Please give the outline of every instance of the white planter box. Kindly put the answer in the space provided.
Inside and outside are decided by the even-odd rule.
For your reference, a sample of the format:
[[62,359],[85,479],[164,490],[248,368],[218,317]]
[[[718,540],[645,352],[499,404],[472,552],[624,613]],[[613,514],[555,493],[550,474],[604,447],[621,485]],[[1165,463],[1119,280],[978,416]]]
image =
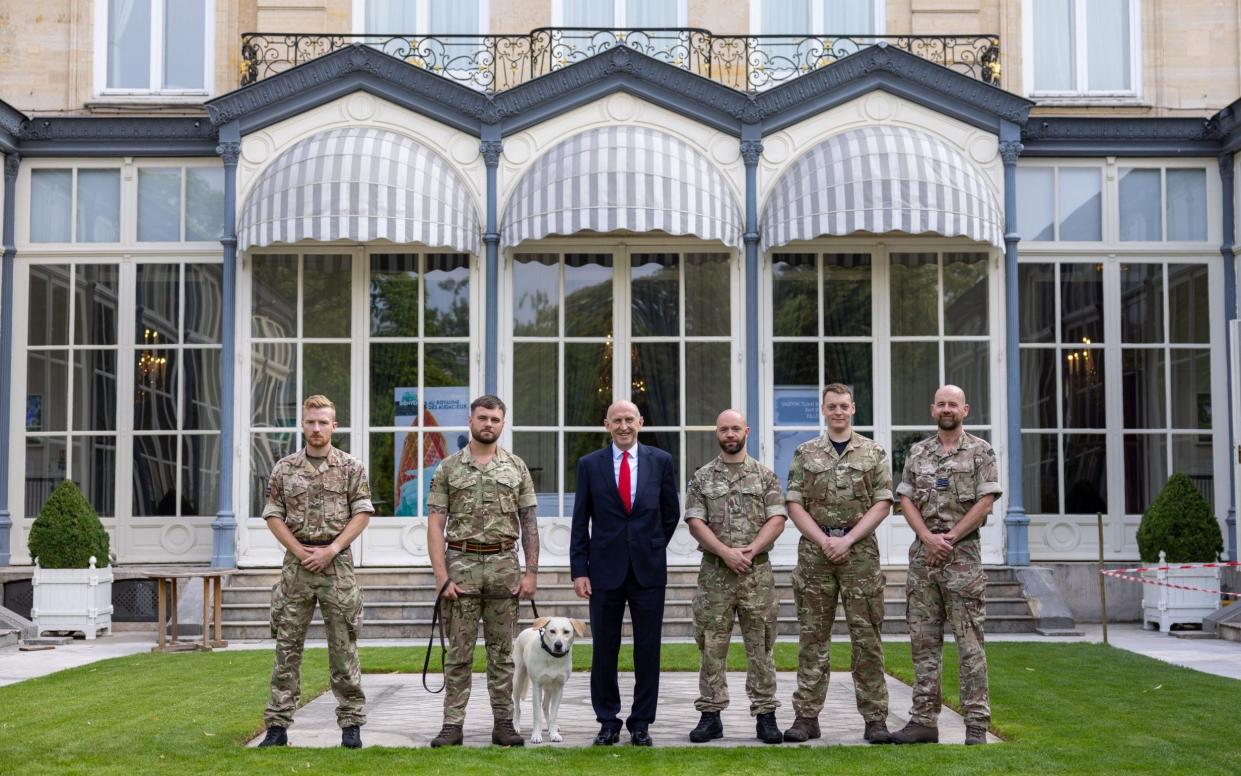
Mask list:
[[[1143,585],[1143,628],[1147,630],[1157,628],[1162,632],[1168,632],[1173,624],[1201,624],[1205,617],[1219,608],[1219,594],[1177,589],[1161,585]],[[1220,581],[1218,568],[1199,568],[1195,569],[1174,569],[1163,571],[1142,572],[1142,577],[1211,590],[1219,590]],[[1159,566],[1165,566],[1162,551]]]
[[82,631],[87,639],[95,639],[99,630],[111,635],[112,623],[112,589],[113,576],[111,565],[96,569],[94,556],[89,569],[43,569],[36,563],[32,581],[33,595],[31,618],[35,624],[37,636],[47,631]]

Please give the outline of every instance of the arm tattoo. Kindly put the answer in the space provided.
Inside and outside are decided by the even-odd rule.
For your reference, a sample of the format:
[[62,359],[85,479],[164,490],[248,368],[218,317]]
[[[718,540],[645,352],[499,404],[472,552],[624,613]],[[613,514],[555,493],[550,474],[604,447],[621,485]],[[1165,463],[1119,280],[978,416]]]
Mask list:
[[536,515],[537,508],[533,506],[519,509],[518,514],[521,531],[521,540],[526,563],[526,573],[537,573],[539,557],[539,536]]

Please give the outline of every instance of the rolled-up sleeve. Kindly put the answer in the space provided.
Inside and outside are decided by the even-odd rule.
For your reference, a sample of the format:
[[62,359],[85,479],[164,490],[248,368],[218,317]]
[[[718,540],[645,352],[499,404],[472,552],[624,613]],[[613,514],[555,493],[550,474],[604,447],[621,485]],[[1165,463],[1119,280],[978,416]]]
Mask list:
[[284,501],[283,478],[281,471],[281,467],[278,463],[273,469],[269,479],[265,504],[261,517],[265,519],[272,517],[285,518],[287,513]]
[[805,475],[803,456],[800,447],[795,453],[791,463],[787,483],[787,490],[785,496],[786,501],[804,506],[802,495]]
[[892,488],[892,474],[890,460],[886,451],[880,446],[877,451],[877,456],[874,473],[874,501],[877,502],[885,500],[890,501],[894,500]]
[[785,500],[778,478],[774,472],[766,471],[763,476],[767,480],[765,496],[765,514],[768,519],[777,516],[788,518]]
[[359,464],[351,468],[350,499],[350,514],[355,515],[363,513],[374,513],[375,509],[373,504],[368,475],[364,465]]
[[895,493],[899,496],[904,496],[913,499],[916,492],[913,486],[913,469],[912,464],[914,457],[912,449],[906,457],[903,469],[902,479],[897,488]]
[[1003,492],[999,480],[998,468],[993,449],[987,447],[976,459],[975,477],[977,484],[976,495],[980,497],[987,495],[993,495],[998,498]]
[[706,504],[698,477],[694,476],[691,480],[687,488],[685,507],[683,518],[685,522],[693,519],[706,520]]

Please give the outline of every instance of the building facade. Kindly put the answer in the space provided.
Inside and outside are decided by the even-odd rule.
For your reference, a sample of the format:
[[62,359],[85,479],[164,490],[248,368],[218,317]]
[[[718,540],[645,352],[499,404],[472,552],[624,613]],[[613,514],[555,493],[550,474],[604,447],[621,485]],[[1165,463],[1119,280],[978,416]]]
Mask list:
[[[425,492],[435,465],[466,442],[466,405],[485,390],[510,402],[504,443],[528,462],[538,491],[545,564],[566,563],[577,458],[606,441],[600,423],[611,398],[632,398],[647,419],[643,437],[678,459],[682,482],[715,454],[714,415],[729,405],[747,412],[752,453],[784,475],[796,444],[823,432],[817,399],[824,384],[844,381],[857,391],[857,428],[885,444],[898,470],[911,443],[933,432],[928,403],[937,384],[955,382],[968,392],[970,429],[995,445],[1006,491],[982,535],[989,564],[1098,558],[1096,514],[1104,514],[1104,554],[1113,561],[1136,558],[1136,523],[1171,472],[1187,472],[1210,502],[1236,558],[1237,325],[1234,185],[1239,129],[1241,11],[1216,2],[909,0],[822,1],[314,0],[300,5],[222,0],[63,1],[32,7],[0,0],[0,150],[5,154],[0,399],[0,564],[25,565],[28,527],[57,481],[73,478],[105,520],[119,562],[275,566],[280,550],[258,516],[271,464],[300,445],[300,398],[324,392],[338,403],[337,444],[368,463],[378,510],[355,555],[366,566],[425,565]],[[912,534],[897,515],[878,530],[885,564],[903,564]],[[669,550],[672,563],[695,563],[695,542],[679,532]],[[792,564],[796,538],[784,536],[775,557]]]

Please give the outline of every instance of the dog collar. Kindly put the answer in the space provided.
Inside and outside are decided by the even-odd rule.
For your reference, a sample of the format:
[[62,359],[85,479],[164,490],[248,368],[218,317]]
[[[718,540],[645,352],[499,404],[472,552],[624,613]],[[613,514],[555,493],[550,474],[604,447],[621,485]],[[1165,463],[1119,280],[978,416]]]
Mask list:
[[539,642],[542,649],[554,658],[562,658],[571,653],[567,651],[562,654],[558,654],[554,652],[548,647],[546,642],[543,637],[544,629],[539,629]]

